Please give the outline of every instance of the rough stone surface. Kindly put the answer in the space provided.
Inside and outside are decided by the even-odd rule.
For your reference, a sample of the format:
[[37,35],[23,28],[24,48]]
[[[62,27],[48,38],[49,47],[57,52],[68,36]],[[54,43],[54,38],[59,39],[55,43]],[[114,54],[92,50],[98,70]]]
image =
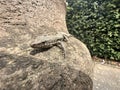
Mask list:
[[1,74],[0,81],[0,90],[89,90],[87,89],[91,90],[92,86],[91,85],[93,84],[90,77],[84,73],[80,71],[76,70],[70,66],[63,65],[57,64],[59,63],[54,63],[46,62],[46,61],[33,58],[20,56],[3,54],[0,53],[0,67],[1,71],[0,76]]
[[89,52],[85,45],[81,42],[73,37],[70,37],[68,42],[64,42],[64,44],[66,51],[66,58],[63,57],[61,50],[57,47],[53,47],[49,49],[40,51],[35,51],[30,47],[30,43],[37,37],[35,36],[39,36],[43,34],[52,34],[58,32],[64,32],[68,33],[66,26],[65,17],[66,12],[65,8],[65,1],[63,0],[9,0],[0,0],[0,77],[0,90],[92,90],[92,81],[91,77],[93,72],[93,67],[94,65],[91,59],[90,53]]

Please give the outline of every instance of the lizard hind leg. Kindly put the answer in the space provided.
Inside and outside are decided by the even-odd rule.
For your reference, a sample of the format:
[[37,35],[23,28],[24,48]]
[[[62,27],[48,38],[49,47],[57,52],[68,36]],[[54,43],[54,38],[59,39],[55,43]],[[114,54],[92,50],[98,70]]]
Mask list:
[[62,53],[65,59],[66,56],[66,52],[65,47],[63,42],[59,41],[57,44],[57,48],[58,46],[62,51]]

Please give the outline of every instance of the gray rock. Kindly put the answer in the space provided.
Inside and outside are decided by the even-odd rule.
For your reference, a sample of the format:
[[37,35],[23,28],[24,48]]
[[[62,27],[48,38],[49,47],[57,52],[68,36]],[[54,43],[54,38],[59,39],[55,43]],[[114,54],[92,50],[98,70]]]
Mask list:
[[52,63],[42,60],[40,60],[33,58],[13,55],[0,53],[0,67],[1,71],[0,84],[0,90],[92,90],[92,86],[93,84],[91,78],[86,74],[78,70],[76,70],[70,66],[62,65],[58,63]]
[[57,32],[63,32],[68,33],[65,20],[65,16],[66,12],[65,7],[65,1],[63,0],[9,0],[0,0],[0,55],[0,90],[92,90],[92,80],[93,68],[94,64],[92,60],[89,52],[86,46],[81,42],[73,37],[69,37],[68,42],[63,42],[64,45],[66,50],[66,58],[64,58],[59,48],[55,46],[51,48],[42,50],[35,50],[30,47],[30,43],[38,36],[45,34],[53,34]]

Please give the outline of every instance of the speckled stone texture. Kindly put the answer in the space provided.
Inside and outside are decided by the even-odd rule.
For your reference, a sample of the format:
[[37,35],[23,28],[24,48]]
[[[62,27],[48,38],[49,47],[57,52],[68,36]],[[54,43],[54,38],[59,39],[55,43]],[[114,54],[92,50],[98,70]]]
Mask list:
[[94,64],[92,60],[89,52],[86,46],[81,42],[73,37],[68,38],[68,42],[63,42],[64,45],[66,50],[66,58],[63,57],[61,50],[57,47],[55,46],[51,48],[44,50],[40,51],[35,51],[30,47],[30,43],[37,37],[35,36],[39,36],[43,34],[51,34],[60,32],[64,32],[68,33],[66,25],[65,17],[66,11],[65,0],[0,0],[0,90],[92,90],[92,76]]

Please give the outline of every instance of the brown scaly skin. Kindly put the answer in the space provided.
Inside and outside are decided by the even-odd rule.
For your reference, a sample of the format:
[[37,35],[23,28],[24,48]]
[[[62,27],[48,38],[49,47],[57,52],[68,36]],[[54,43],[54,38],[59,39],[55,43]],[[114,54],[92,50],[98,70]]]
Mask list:
[[54,35],[45,35],[37,37],[35,40],[30,46],[35,49],[39,49],[50,48],[54,46],[56,46],[60,48],[60,50],[61,48],[64,55],[65,58],[65,48],[63,43],[61,42],[67,42],[68,41],[68,37],[72,36],[69,34],[67,34],[63,32],[59,32],[58,34]]

